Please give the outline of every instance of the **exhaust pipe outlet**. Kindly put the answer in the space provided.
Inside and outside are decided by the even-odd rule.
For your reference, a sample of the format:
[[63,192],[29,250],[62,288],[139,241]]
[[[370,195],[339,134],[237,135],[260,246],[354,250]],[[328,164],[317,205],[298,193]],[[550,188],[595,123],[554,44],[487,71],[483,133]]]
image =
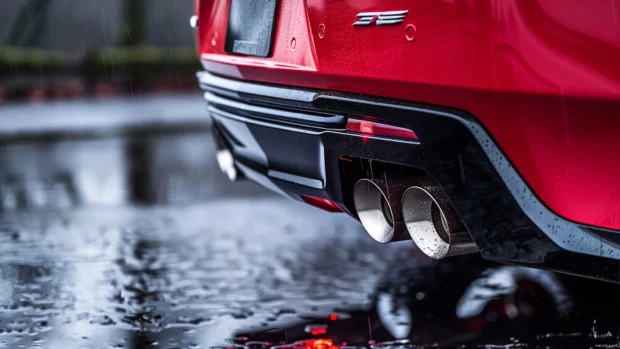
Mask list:
[[241,178],[242,178],[241,174],[234,162],[233,154],[227,149],[223,149],[216,152],[216,158],[218,165],[220,169],[228,178],[232,182],[234,182]]
[[428,186],[412,186],[405,191],[402,201],[403,218],[407,231],[420,250],[428,256],[435,259],[440,259],[448,256],[459,255],[477,252],[478,248],[466,229],[452,205],[440,186],[436,185]]
[[354,189],[354,203],[360,221],[370,236],[375,240],[381,243],[385,243],[409,239],[403,220],[400,208],[402,196],[405,190],[411,185],[411,181],[407,182],[406,184],[404,180],[387,178],[383,179],[362,179],[357,182]]
[[246,178],[244,175],[239,169],[236,164],[232,153],[218,128],[213,124],[212,131],[213,137],[215,141],[216,147],[216,159],[219,167],[222,173],[226,175],[230,181],[235,182]]

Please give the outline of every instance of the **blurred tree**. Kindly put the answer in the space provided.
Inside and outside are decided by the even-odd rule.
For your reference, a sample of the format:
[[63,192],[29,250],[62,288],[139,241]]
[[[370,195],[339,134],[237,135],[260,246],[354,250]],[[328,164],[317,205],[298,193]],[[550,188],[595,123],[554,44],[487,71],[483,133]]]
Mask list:
[[143,43],[146,35],[146,23],[147,19],[146,14],[146,4],[145,0],[124,0],[122,15],[122,22],[120,23],[120,27],[118,31],[118,42],[120,46],[135,46]]
[[25,0],[23,5],[18,14],[5,41],[5,45],[14,46],[40,47],[42,44],[43,33],[48,17],[48,12],[51,0]]

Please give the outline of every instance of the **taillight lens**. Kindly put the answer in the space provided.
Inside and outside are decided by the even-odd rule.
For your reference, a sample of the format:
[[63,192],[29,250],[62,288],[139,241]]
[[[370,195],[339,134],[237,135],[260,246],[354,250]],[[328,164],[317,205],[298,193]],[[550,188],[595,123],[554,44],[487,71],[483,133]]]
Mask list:
[[349,118],[347,121],[346,130],[354,132],[369,135],[389,137],[413,141],[418,141],[418,138],[414,131],[406,128],[391,125],[378,122],[357,119]]

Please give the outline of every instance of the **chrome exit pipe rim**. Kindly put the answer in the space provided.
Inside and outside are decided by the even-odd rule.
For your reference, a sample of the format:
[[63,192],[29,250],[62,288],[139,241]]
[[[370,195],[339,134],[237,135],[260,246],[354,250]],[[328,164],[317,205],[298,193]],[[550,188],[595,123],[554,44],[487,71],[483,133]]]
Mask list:
[[421,251],[431,258],[440,259],[449,256],[478,252],[478,248],[443,191],[437,184],[429,186],[412,186],[404,192],[402,200],[402,213],[405,226],[412,239]]
[[362,179],[357,182],[354,188],[354,202],[357,214],[360,221],[370,236],[379,243],[386,243],[408,239],[408,235],[402,219],[401,209],[400,211],[402,194],[409,185],[405,185],[401,180],[394,180],[387,177],[380,179]]

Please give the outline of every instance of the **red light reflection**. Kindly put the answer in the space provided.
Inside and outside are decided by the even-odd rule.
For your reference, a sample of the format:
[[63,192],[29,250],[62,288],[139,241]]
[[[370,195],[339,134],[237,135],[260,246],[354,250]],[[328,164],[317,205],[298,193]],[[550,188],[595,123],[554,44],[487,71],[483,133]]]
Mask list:
[[340,346],[334,344],[332,339],[325,338],[323,339],[312,339],[298,342],[293,345],[293,349],[340,349]]

